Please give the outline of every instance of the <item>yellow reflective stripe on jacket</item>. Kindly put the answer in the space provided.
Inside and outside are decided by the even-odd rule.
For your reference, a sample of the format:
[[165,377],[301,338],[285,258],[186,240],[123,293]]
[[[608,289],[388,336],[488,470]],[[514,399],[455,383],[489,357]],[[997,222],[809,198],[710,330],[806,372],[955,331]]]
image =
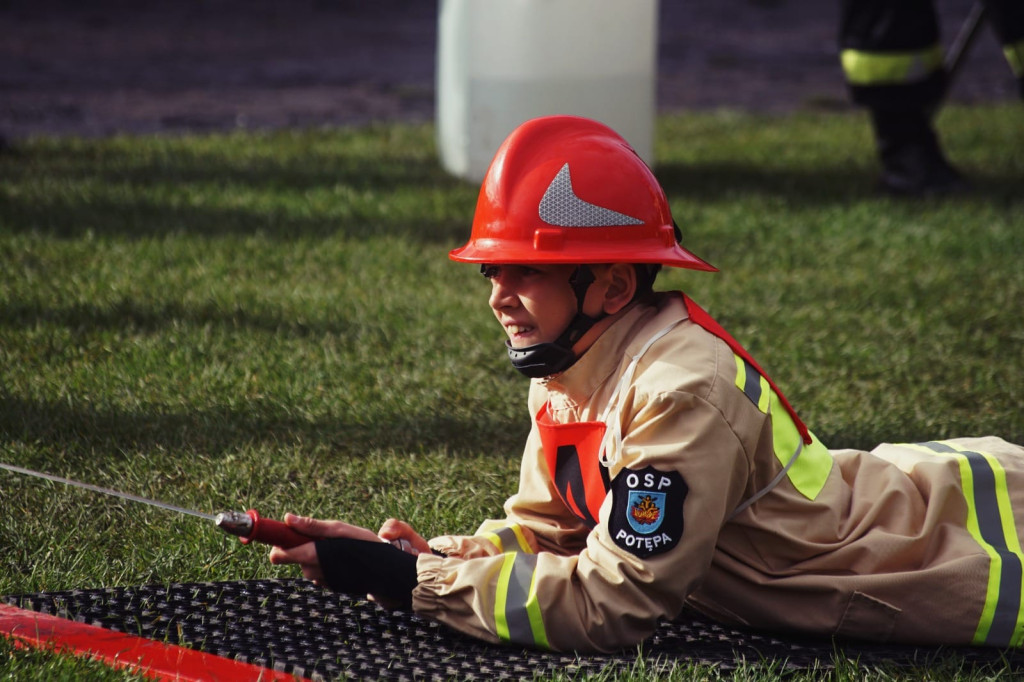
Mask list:
[[865,86],[903,84],[921,81],[942,67],[943,61],[943,52],[941,46],[937,44],[924,50],[903,52],[869,52],[851,49],[842,50],[840,56],[841,64],[847,80],[850,84]]
[[762,412],[767,413],[769,406],[769,394],[771,390],[767,381],[755,368],[738,355],[734,355],[737,368],[736,384],[758,408]]
[[1003,51],[1007,61],[1015,77],[1020,78],[1024,78],[1024,40],[1003,46]]
[[498,579],[495,602],[495,623],[497,636],[503,641],[528,646],[549,647],[540,607],[537,599],[535,578],[538,556],[534,554],[514,553],[505,553]]
[[518,523],[480,534],[496,546],[503,555],[503,559],[496,586],[494,609],[496,634],[503,641],[529,646],[549,647],[535,588],[535,572],[538,558],[531,548]]
[[[813,433],[811,433],[812,443],[803,446],[803,450],[799,453],[797,461],[790,466],[787,475],[795,488],[808,499],[814,500],[824,487],[834,463],[832,455]],[[783,408],[777,396],[773,390],[770,401],[773,436],[773,447],[776,457],[783,466],[787,466],[796,451],[802,444],[801,436],[787,410]]]
[[495,545],[501,553],[516,552],[532,553],[532,550],[525,538],[519,525],[511,525],[489,532],[482,533],[482,535]]
[[1005,471],[996,458],[989,454],[965,450],[947,442],[934,441],[907,446],[932,453],[955,457],[958,461],[964,497],[968,508],[967,529],[990,558],[989,579],[984,608],[973,640],[974,644],[996,646],[1020,646],[1024,641],[1024,557],[1015,526],[1007,487]]
[[[762,412],[771,416],[773,436],[773,450],[777,459],[783,467],[788,467],[786,474],[793,486],[808,499],[814,500],[824,487],[834,462],[831,454],[812,432],[812,443],[803,446],[801,435],[789,413],[781,403],[776,392],[770,388],[767,381],[756,369],[740,356],[735,355],[737,369],[736,384]],[[797,461],[791,461],[795,455]]]

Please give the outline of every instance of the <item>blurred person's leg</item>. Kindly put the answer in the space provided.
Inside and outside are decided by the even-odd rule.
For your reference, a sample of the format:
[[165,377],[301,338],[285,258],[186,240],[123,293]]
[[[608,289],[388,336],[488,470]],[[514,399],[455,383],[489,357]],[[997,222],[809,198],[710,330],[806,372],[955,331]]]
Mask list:
[[950,193],[963,189],[966,183],[945,158],[931,122],[931,114],[938,106],[945,92],[946,80],[937,16],[932,0],[841,0],[840,43],[842,67],[853,102],[868,109],[882,167],[880,183],[884,190],[898,194],[921,195]]
[[986,0],[986,18],[991,25],[1001,45],[1008,63],[1018,82],[1020,96],[1024,99],[1024,3],[1019,0]]

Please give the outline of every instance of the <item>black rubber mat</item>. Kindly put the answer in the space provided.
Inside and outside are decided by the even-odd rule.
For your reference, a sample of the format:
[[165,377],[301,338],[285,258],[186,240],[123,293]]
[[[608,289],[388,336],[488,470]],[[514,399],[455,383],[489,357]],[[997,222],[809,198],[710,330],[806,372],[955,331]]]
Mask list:
[[488,644],[466,637],[444,626],[409,613],[386,610],[373,603],[326,592],[303,580],[261,580],[217,583],[195,583],[64,591],[2,597],[8,604],[151,639],[179,644],[209,653],[315,679],[441,680],[446,679],[495,680],[636,670],[639,660],[646,674],[654,675],[680,664],[713,664],[728,671],[743,663],[775,659],[783,669],[830,669],[837,651],[865,666],[926,666],[948,657],[960,657],[969,665],[992,663],[1024,672],[1024,652],[974,648],[919,648],[779,637],[722,626],[690,610],[675,622],[663,624],[644,645],[611,655],[568,655]]

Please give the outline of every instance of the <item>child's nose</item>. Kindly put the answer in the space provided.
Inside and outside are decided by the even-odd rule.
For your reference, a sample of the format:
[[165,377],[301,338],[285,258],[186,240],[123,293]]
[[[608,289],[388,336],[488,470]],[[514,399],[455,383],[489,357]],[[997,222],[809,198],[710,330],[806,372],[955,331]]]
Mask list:
[[511,278],[502,275],[498,275],[491,280],[492,287],[489,299],[490,306],[494,309],[504,308],[515,304],[516,294],[514,285],[512,286]]

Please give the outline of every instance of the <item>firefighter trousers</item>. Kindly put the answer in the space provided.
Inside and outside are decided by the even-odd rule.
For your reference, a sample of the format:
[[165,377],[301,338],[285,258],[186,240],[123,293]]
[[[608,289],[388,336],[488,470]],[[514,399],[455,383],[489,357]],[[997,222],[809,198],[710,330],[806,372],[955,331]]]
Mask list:
[[[940,36],[940,28],[934,0],[841,0],[839,46],[844,75],[854,103],[874,109],[933,110],[945,94],[947,78]],[[984,0],[986,23],[992,27],[1024,96],[1024,3],[1019,0]]]

